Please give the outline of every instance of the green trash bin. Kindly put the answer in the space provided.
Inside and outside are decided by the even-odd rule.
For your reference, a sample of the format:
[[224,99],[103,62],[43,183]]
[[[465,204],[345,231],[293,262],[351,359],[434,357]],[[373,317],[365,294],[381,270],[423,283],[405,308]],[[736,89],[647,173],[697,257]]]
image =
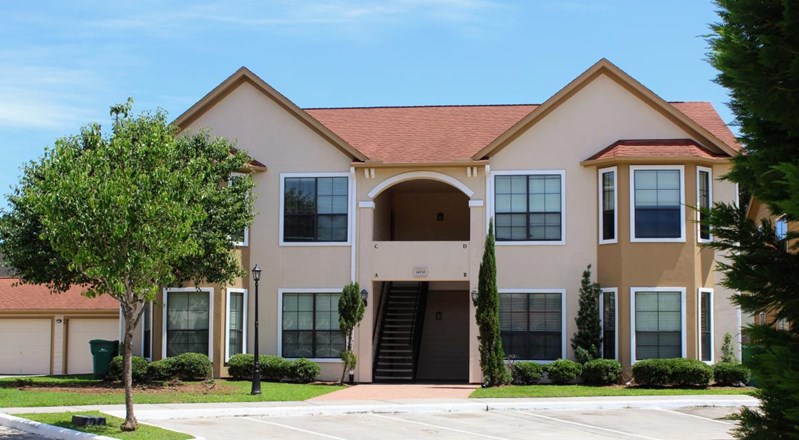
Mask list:
[[96,339],[89,341],[93,358],[93,373],[95,378],[100,379],[106,378],[112,359],[118,355],[119,345],[119,341],[113,341]]

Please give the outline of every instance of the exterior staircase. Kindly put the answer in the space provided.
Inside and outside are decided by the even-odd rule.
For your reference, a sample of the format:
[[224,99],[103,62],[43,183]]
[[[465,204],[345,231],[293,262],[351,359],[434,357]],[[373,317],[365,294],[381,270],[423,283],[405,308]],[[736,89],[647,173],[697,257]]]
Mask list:
[[378,314],[382,316],[377,342],[373,376],[375,382],[413,382],[416,378],[419,350],[423,328],[427,295],[427,283],[419,282],[392,282],[388,284],[381,302],[381,310]]

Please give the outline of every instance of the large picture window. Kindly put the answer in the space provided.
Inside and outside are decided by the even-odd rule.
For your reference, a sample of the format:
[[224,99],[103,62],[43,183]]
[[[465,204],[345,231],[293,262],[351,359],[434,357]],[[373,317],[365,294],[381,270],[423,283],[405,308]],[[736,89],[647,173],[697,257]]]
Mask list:
[[635,335],[634,333],[634,359],[639,360],[653,358],[673,358],[684,357],[683,330],[683,299],[684,291],[665,289],[645,289],[637,290],[633,289]]
[[632,241],[684,241],[684,214],[683,167],[631,167],[632,175],[632,192],[634,210],[631,210],[633,227],[632,234]]
[[247,292],[245,289],[233,288],[227,289],[227,301],[226,340],[226,360],[234,355],[246,352],[247,307]]
[[713,362],[713,293],[712,289],[699,289],[699,337],[700,357],[702,361]]
[[698,238],[700,242],[706,242],[711,240],[711,236],[710,225],[703,223],[702,213],[710,209],[712,205],[712,174],[710,168],[697,167],[697,202]]
[[348,238],[348,177],[284,177],[283,206],[283,242],[346,242]]
[[496,236],[498,241],[530,241],[559,242],[563,240],[563,173],[547,174],[513,175],[495,175],[495,208]]
[[185,353],[202,353],[210,356],[209,341],[211,306],[211,295],[210,290],[181,289],[179,290],[166,290],[166,356],[170,357]]
[[340,293],[288,293],[284,292],[282,298],[282,356],[288,358],[334,358],[338,359],[345,346],[344,337],[339,327],[338,304]]
[[512,292],[500,292],[500,325],[502,342],[505,354],[519,360],[554,360],[563,357],[563,292],[524,292],[520,293]]
[[599,170],[599,206],[600,244],[613,243],[617,243],[617,216],[616,167]]

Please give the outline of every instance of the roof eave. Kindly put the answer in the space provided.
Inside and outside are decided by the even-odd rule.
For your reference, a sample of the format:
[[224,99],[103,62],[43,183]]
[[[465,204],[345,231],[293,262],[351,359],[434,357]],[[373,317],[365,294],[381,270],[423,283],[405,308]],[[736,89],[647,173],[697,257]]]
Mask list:
[[463,160],[446,161],[436,162],[387,162],[370,160],[363,162],[353,162],[352,166],[356,168],[391,168],[438,167],[458,167],[481,166],[487,165],[490,161],[486,160],[477,160],[465,159]]
[[590,159],[579,162],[583,167],[622,164],[667,164],[682,163],[705,164],[711,165],[727,163],[731,161],[729,157],[717,157],[709,158],[693,156],[660,156],[656,157],[648,156],[639,156],[635,157],[616,157],[596,159]]

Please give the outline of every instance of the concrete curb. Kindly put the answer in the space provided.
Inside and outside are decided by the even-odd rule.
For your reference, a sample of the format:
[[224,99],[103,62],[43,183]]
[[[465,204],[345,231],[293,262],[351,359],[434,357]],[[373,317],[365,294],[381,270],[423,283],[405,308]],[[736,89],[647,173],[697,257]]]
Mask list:
[[[228,407],[158,410],[137,410],[137,419],[149,421],[202,418],[241,417],[274,417],[357,414],[446,413],[524,410],[587,410],[632,408],[637,409],[647,409],[651,408],[670,409],[701,406],[712,407],[758,406],[758,399],[742,397],[734,399],[678,399],[618,400],[596,399],[577,401],[560,401],[549,399],[542,399],[534,401],[501,401],[452,403],[374,404],[340,405],[324,405],[281,407]],[[124,411],[116,410],[103,410],[107,414],[118,417],[124,417]]]
[[15,429],[21,431],[52,439],[63,440],[117,440],[112,438],[78,431],[46,424],[2,413],[0,413],[0,425]]

